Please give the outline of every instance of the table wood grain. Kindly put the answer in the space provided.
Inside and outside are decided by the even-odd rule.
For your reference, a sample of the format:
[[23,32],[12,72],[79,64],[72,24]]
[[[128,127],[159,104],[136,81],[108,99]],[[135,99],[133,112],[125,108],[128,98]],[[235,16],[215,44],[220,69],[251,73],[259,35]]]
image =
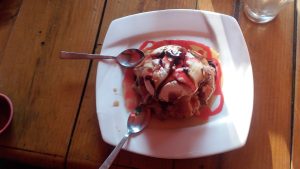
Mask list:
[[[72,61],[61,61],[58,56],[60,50],[66,50],[86,52],[92,52],[98,30],[100,19],[104,3],[101,1],[64,1],[56,0],[52,1],[24,0],[22,4],[10,33],[8,40],[1,56],[0,71],[1,82],[0,91],[6,94],[11,98],[14,105],[15,115],[10,129],[5,135],[1,135],[0,143],[1,147],[0,152],[1,156],[15,158],[21,161],[27,162],[28,160],[33,164],[57,167],[62,168],[66,153],[70,143],[70,138],[74,124],[89,67],[89,61],[80,62]],[[24,158],[29,156],[33,159]]]
[[299,12],[300,8],[300,4],[299,0],[295,6],[295,8],[299,11],[295,14],[297,14],[295,21],[297,25],[294,28],[294,54],[293,59],[295,72],[295,83],[293,87],[294,87],[294,96],[293,94],[294,99],[293,103],[294,107],[293,130],[293,134],[292,155],[292,159],[291,168],[294,169],[300,168],[300,103],[299,105],[300,99],[300,14]]
[[243,13],[243,0],[237,0],[129,0],[89,0],[85,1],[77,0],[47,0],[43,1],[35,0],[1,0],[0,5],[0,92],[8,95],[13,101],[15,112],[13,121],[9,129],[0,136],[0,158],[28,164],[45,168],[62,168],[79,169],[98,168],[109,154],[113,148],[102,140],[96,113],[95,87],[97,65],[97,61],[76,61],[59,59],[59,51],[64,50],[80,52],[99,53],[108,27],[112,20],[121,17],[142,12],[165,9],[181,8],[186,9],[198,9],[218,12],[233,16],[238,22],[244,35],[249,51],[253,70],[254,82],[254,103],[252,121],[246,146],[236,150],[206,157],[180,160],[154,158],[123,151],[118,156],[111,168],[116,169],[221,169],[252,169],[256,168],[271,169],[295,169],[300,168],[300,108],[299,104],[300,88],[299,52],[300,48],[299,15],[300,3],[296,0],[283,9],[275,20],[266,24],[255,24],[248,20]]

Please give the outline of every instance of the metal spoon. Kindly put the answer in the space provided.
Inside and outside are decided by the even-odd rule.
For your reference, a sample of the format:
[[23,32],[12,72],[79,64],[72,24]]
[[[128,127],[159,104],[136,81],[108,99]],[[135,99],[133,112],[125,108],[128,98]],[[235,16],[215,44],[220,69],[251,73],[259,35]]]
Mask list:
[[144,58],[145,56],[143,52],[141,50],[137,49],[126,49],[118,55],[116,56],[108,56],[97,54],[79,53],[75,52],[71,52],[61,51],[60,54],[60,58],[65,59],[116,59],[118,63],[122,66],[126,68],[130,68],[134,67],[140,63]]
[[108,157],[104,162],[99,169],[108,169],[111,165],[126,141],[127,141],[129,137],[133,134],[137,133],[141,131],[148,125],[150,120],[151,114],[149,111],[143,111],[140,109],[135,112],[130,114],[128,118],[127,125],[127,132],[120,142],[119,143],[114,149]]

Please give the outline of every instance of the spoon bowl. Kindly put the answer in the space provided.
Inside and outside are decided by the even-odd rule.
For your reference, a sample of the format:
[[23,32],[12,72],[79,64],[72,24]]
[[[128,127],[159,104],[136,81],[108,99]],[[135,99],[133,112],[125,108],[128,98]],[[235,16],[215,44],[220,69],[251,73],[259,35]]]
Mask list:
[[136,112],[134,113],[130,113],[129,118],[128,116],[127,129],[128,135],[140,132],[141,131],[147,126],[150,120],[150,113],[148,112]]
[[126,68],[132,68],[136,66],[141,62],[142,62],[145,56],[143,52],[144,51],[142,51],[138,49],[127,49],[125,50],[116,56],[111,56],[96,54],[81,53],[73,52],[61,51],[60,54],[60,58],[65,59],[116,59],[117,63],[122,66]]
[[142,109],[138,108],[137,108],[135,112],[129,114],[129,115],[127,123],[127,132],[125,135],[111,153],[101,166],[99,169],[107,169],[110,167],[114,160],[117,156],[119,152],[122,148],[125,143],[132,134],[138,133],[142,131],[143,129],[147,127],[149,123],[151,118],[151,114],[150,111],[143,111]]

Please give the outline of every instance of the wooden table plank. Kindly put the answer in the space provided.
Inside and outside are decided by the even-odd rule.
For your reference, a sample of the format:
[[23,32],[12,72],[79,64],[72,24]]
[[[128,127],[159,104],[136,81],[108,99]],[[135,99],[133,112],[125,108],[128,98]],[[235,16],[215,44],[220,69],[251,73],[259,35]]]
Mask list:
[[292,68],[293,27],[293,3],[286,7],[273,22],[265,24],[254,24],[247,19],[242,11],[240,13],[240,24],[248,46],[252,63],[254,80],[254,105],[252,122],[248,139],[246,144],[243,148],[221,155],[220,168],[241,169],[239,168],[248,169],[258,168],[271,169],[275,169],[290,168],[291,118]]
[[[112,149],[112,147],[103,142],[100,134],[98,122],[96,118],[95,97],[95,81],[97,64],[93,62],[93,64],[82,106],[79,116],[71,146],[70,152],[68,158],[68,168],[98,168],[100,165],[109,154]],[[110,22],[114,19],[128,15],[141,12],[161,9],[174,8],[196,8],[196,1],[194,0],[183,1],[179,0],[162,0],[158,1],[140,0],[134,0],[129,3],[125,0],[112,0],[107,2],[104,17],[99,36],[98,43],[100,47],[102,43]],[[172,168],[172,160],[165,160],[138,155],[124,151],[122,151],[114,163],[114,167],[119,168],[127,167],[148,168],[150,169],[157,168],[165,169]]]
[[298,12],[296,18],[297,16],[297,24],[295,28],[297,32],[297,40],[293,43],[297,43],[295,44],[296,50],[296,55],[295,53],[296,58],[295,77],[295,87],[294,114],[294,123],[293,136],[292,155],[291,168],[294,169],[300,168],[300,103],[300,54],[300,7],[300,3],[298,0],[296,9],[297,7]]
[[98,168],[101,161],[104,161],[105,157],[107,157],[111,150],[111,148],[102,140],[99,126],[96,111],[95,88],[96,74],[97,66],[97,62],[93,62],[86,89],[82,105],[72,140],[69,154],[67,160],[67,168],[73,169],[80,168]]
[[[77,111],[89,66],[89,61],[78,62],[76,61],[64,61],[59,59],[58,55],[60,50],[66,50],[92,52],[94,45],[97,33],[103,6],[103,1],[97,0],[83,2],[79,0],[70,0],[66,1],[54,0],[49,1],[27,0],[22,3],[20,11],[13,28],[9,39],[3,52],[0,64],[0,73],[1,81],[0,90],[10,96],[13,102],[15,114],[12,125],[6,133],[0,136],[0,146],[3,151],[0,151],[0,156],[5,158],[18,159],[28,163],[48,165],[58,167],[63,167],[63,161],[68,148],[72,129],[74,124]],[[26,154],[27,158],[22,156]],[[30,160],[28,157],[34,157]]]
[[197,9],[211,11],[233,16],[234,15],[235,7],[237,4],[235,0],[227,0],[223,1],[215,0],[197,0]]

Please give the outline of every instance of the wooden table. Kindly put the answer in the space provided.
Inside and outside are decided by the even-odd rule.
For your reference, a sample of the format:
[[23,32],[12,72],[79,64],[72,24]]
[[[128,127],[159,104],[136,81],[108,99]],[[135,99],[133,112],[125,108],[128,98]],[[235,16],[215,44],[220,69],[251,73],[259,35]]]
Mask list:
[[300,16],[297,12],[300,8],[300,2],[296,0],[285,8],[274,21],[261,25],[252,23],[247,19],[242,11],[243,1],[235,0],[138,0],[63,0],[1,0],[0,8],[0,92],[7,94],[13,101],[15,113],[10,129],[0,136],[0,158],[48,168],[98,168],[111,151],[112,147],[102,141],[96,115],[95,100],[95,82],[97,62],[93,61],[82,61],[60,60],[58,55],[60,50],[95,53],[99,52],[109,25],[112,20],[127,15],[154,10],[177,8],[209,10],[230,15],[236,18],[240,25],[248,46],[253,68],[255,97],[252,121],[249,136],[245,146],[233,151],[202,158],[175,160],[153,158],[122,151],[111,168],[120,169],[134,168],[149,169],[269,169],[300,168],[300,39]]

